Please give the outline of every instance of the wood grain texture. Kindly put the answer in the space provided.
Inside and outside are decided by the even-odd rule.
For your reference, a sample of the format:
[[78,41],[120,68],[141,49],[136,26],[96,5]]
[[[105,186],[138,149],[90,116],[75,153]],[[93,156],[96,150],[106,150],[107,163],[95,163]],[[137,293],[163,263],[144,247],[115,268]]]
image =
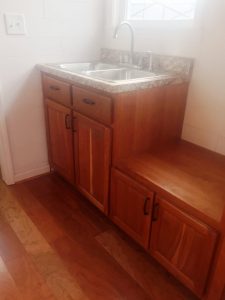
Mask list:
[[51,100],[46,100],[47,120],[47,127],[49,140],[50,160],[51,167],[65,178],[71,183],[74,184],[75,180],[74,167],[73,140],[73,135],[71,127],[72,111],[68,108]]
[[[182,285],[169,275],[140,248],[118,231],[110,221],[61,178],[54,175],[50,175],[10,187],[6,187],[1,181],[0,186],[0,296],[1,300],[41,300],[104,299],[113,300],[117,299],[148,300],[159,299],[165,300],[166,290],[173,300],[185,300],[196,299]],[[124,261],[120,256],[120,248],[116,245],[122,245]],[[111,246],[114,251],[108,251]],[[160,289],[162,297],[160,298]]]
[[73,95],[73,106],[76,111],[85,115],[99,122],[104,124],[109,125],[112,123],[112,99],[109,97],[105,96],[100,93],[93,92],[88,89],[84,89],[74,86],[72,87]]
[[224,209],[223,217],[221,223],[221,234],[220,243],[218,248],[217,255],[215,261],[215,267],[213,271],[209,282],[207,294],[205,295],[204,299],[211,300],[224,300],[225,298],[225,211]]
[[114,97],[114,113],[113,138],[114,142],[113,147],[113,161],[115,166],[120,159],[121,159],[147,151],[158,148],[161,145],[166,143],[175,141],[180,139],[183,123],[184,113],[186,105],[186,100],[188,84],[182,84],[163,87],[141,90],[134,92],[120,94]]
[[86,299],[86,298],[76,280],[72,278],[57,254],[43,237],[34,224],[21,207],[14,197],[2,183],[1,186],[1,190],[5,191],[5,197],[1,199],[0,208],[1,214],[11,227],[22,244],[26,252],[31,258],[33,263],[56,298],[61,300],[74,299]]
[[184,213],[163,199],[157,198],[156,202],[158,206],[157,217],[152,225],[152,229],[150,247],[150,253],[155,258],[171,272],[191,289],[201,297],[204,293],[215,249],[217,238],[217,232],[204,224]]
[[71,86],[67,83],[60,80],[58,80],[52,77],[50,77],[44,74],[42,78],[43,88],[44,98],[53,99],[51,100],[57,101],[57,102],[66,106],[71,106],[72,99],[71,94]]
[[23,296],[23,300],[38,300],[43,299],[50,300],[54,300],[56,299],[53,295],[45,281],[41,276],[33,263],[29,257],[26,255],[6,262],[6,265],[12,277],[13,278],[18,289]]
[[159,136],[160,132],[161,121],[160,116],[162,112],[163,89],[159,88],[149,90],[144,90],[135,92],[119,94],[114,100],[114,115],[113,138],[113,160],[114,166],[118,160],[119,160],[144,151],[148,151],[151,147],[155,146],[157,140]]
[[159,140],[159,144],[164,144],[173,142],[179,140],[181,136],[182,132],[184,117],[186,105],[186,101],[188,92],[188,84],[181,84],[179,85],[170,85],[166,87],[164,92],[163,107],[163,111],[161,117],[161,126]]
[[22,300],[23,298],[16,286],[16,285],[8,271],[2,259],[0,257],[0,296],[2,300]]
[[111,161],[111,129],[77,113],[74,115],[76,132],[74,141],[74,145],[76,161],[76,185],[98,208],[106,214],[108,214],[109,180]]
[[152,217],[152,213],[153,199],[154,194],[128,177],[117,171],[118,170],[113,169],[112,172],[111,190],[110,207],[110,218],[122,229],[141,245],[147,249],[149,241]]
[[96,240],[106,249],[106,251],[112,255],[115,259],[132,278],[137,281],[140,286],[146,291],[150,298],[156,300],[181,299],[196,299],[196,297],[189,291],[184,288],[183,289],[177,288],[179,285],[178,281],[160,266],[154,259],[149,256],[146,256],[146,253],[137,245],[130,239],[126,237],[123,233],[117,230],[113,229],[104,232],[96,236]]
[[[204,289],[204,283],[207,276],[216,237],[213,230],[205,225],[201,227],[201,221],[221,231],[221,219],[225,201],[225,190],[224,186],[225,166],[224,158],[211,152],[183,142],[174,144],[171,143],[180,141],[188,84],[179,84],[115,95],[109,95],[85,88],[73,87],[73,108],[85,115],[97,120],[99,124],[86,118],[85,123],[78,120],[86,117],[79,116],[75,123],[76,128],[79,123],[85,125],[81,130],[77,130],[75,142],[75,154],[77,162],[76,173],[82,184],[78,184],[79,190],[104,212],[108,213],[108,185],[109,177],[104,164],[110,166],[110,144],[107,136],[108,128],[99,127],[101,123],[112,126],[113,132],[113,162],[115,167],[126,173],[141,184],[135,183],[131,180],[123,181],[114,178],[111,209],[113,218],[118,225],[143,246],[147,247],[149,238],[150,218],[145,223],[141,217],[142,199],[147,194],[146,190],[151,190],[166,198],[166,200],[182,210],[183,222],[176,222],[169,213],[163,215],[162,219],[168,227],[158,229],[157,237],[162,232],[162,236],[166,236],[167,230],[173,228],[171,236],[156,242],[159,251],[153,251],[155,257],[191,288],[200,295]],[[63,230],[54,225],[54,220],[48,221],[49,214],[45,212],[43,222],[34,214],[33,219],[51,246],[60,256],[73,276],[77,278],[79,286],[87,291],[88,296],[105,297],[109,294],[114,298],[124,297],[124,289],[119,284],[119,292],[106,284],[100,285],[101,274],[107,275],[108,269],[105,265],[108,260],[96,244],[94,237],[101,229],[101,225],[96,220],[96,215],[89,210],[85,213],[85,206],[79,201],[79,205],[75,204],[65,189],[63,193],[66,205],[61,205],[61,192],[58,188],[58,193],[47,194],[41,191],[42,196],[37,196],[42,205],[53,214],[56,222],[60,222]],[[44,94],[57,101],[67,105],[71,115],[71,85],[49,78],[49,82],[45,80]],[[97,281],[86,264],[73,263],[74,252],[80,260],[89,262],[86,248],[96,248],[104,259],[103,263],[97,256],[95,265],[101,265],[105,272],[97,274]],[[193,273],[193,265],[197,264],[195,255],[190,255],[192,247],[197,254],[203,243],[207,250],[198,262],[202,267]],[[134,289],[129,298],[145,298],[145,292]],[[223,294],[224,284],[219,277],[215,281],[218,287],[218,293]],[[50,260],[50,265],[61,266],[54,255]],[[32,200],[36,203],[29,213],[35,211],[35,207],[44,212],[42,207],[35,202],[35,194]],[[192,223],[187,222],[193,217],[185,218],[186,213],[200,220]],[[28,200],[19,197],[24,209],[27,209]],[[28,244],[23,248],[30,253],[35,250]],[[65,174],[73,164],[69,163],[62,174],[69,180]],[[91,239],[87,241],[79,234],[82,232]],[[86,213],[96,221],[91,222],[85,217]],[[132,289],[129,280],[125,284],[126,288]],[[45,264],[46,257],[40,258],[41,265]],[[92,284],[94,280],[98,284],[98,288],[94,289]],[[122,280],[121,272],[113,274]],[[71,216],[70,208],[75,209],[76,213]],[[221,268],[217,267],[216,272],[222,273]],[[40,270],[41,274],[45,274],[46,269]],[[27,193],[22,189],[19,194]],[[167,244],[172,245],[169,251]],[[104,157],[104,149],[108,156]],[[224,257],[220,255],[218,262]],[[177,247],[177,240],[181,240]],[[61,158],[61,167],[64,168]],[[68,286],[68,280],[64,284]],[[54,124],[57,118],[53,119]]]
[[145,153],[126,159],[120,161],[117,166],[120,170],[128,174],[139,182],[165,197],[173,203],[201,220],[214,227],[220,229],[220,223],[225,203],[225,187],[224,183],[225,173],[225,160],[224,156],[212,152],[186,142],[182,141],[181,142],[169,145],[154,152]]

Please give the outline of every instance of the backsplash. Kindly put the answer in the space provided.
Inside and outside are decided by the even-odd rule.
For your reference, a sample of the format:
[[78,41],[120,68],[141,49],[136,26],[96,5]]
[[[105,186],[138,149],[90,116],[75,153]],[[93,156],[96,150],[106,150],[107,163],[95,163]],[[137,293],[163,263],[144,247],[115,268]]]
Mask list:
[[[172,73],[180,76],[184,78],[189,79],[191,76],[193,68],[194,59],[181,57],[161,55],[155,53],[147,52],[135,52],[133,58],[134,64],[140,67],[145,70],[149,70],[150,62],[150,57],[152,56],[152,71],[162,71]],[[101,51],[101,61],[105,62],[116,63],[114,64],[123,63],[128,63],[129,59],[130,51],[102,48]]]

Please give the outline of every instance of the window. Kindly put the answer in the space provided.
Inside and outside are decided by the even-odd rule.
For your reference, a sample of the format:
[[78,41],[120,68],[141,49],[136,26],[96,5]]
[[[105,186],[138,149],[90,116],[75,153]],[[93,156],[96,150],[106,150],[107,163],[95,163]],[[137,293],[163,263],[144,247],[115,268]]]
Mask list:
[[171,21],[190,20],[194,19],[197,2],[197,0],[126,0],[126,19],[136,21]]

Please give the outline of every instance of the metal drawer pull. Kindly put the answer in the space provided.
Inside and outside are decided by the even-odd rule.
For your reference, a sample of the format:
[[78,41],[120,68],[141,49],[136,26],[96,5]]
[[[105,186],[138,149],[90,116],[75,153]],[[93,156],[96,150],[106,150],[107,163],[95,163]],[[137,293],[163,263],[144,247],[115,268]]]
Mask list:
[[91,105],[95,105],[95,102],[92,100],[88,98],[84,98],[82,101],[86,104]]
[[50,88],[50,89],[54,91],[60,91],[60,88],[57,86],[52,85],[48,87]]
[[159,203],[155,203],[154,205],[153,212],[152,221],[154,222],[158,221],[159,209]]
[[66,129],[71,129],[71,117],[68,113],[65,117],[65,125]]
[[147,197],[145,199],[143,211],[144,211],[144,215],[149,215],[149,212],[147,208],[147,205],[150,199],[151,198]]

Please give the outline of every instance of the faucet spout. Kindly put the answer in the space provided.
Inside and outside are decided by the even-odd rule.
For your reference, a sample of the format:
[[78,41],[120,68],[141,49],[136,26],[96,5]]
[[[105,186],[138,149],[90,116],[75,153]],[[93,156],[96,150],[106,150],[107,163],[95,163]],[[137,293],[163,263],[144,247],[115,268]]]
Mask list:
[[130,64],[133,64],[134,50],[134,30],[132,26],[129,22],[125,21],[121,22],[116,28],[113,36],[114,39],[116,39],[118,38],[118,34],[121,28],[121,27],[125,26],[129,28],[131,35],[130,52]]

